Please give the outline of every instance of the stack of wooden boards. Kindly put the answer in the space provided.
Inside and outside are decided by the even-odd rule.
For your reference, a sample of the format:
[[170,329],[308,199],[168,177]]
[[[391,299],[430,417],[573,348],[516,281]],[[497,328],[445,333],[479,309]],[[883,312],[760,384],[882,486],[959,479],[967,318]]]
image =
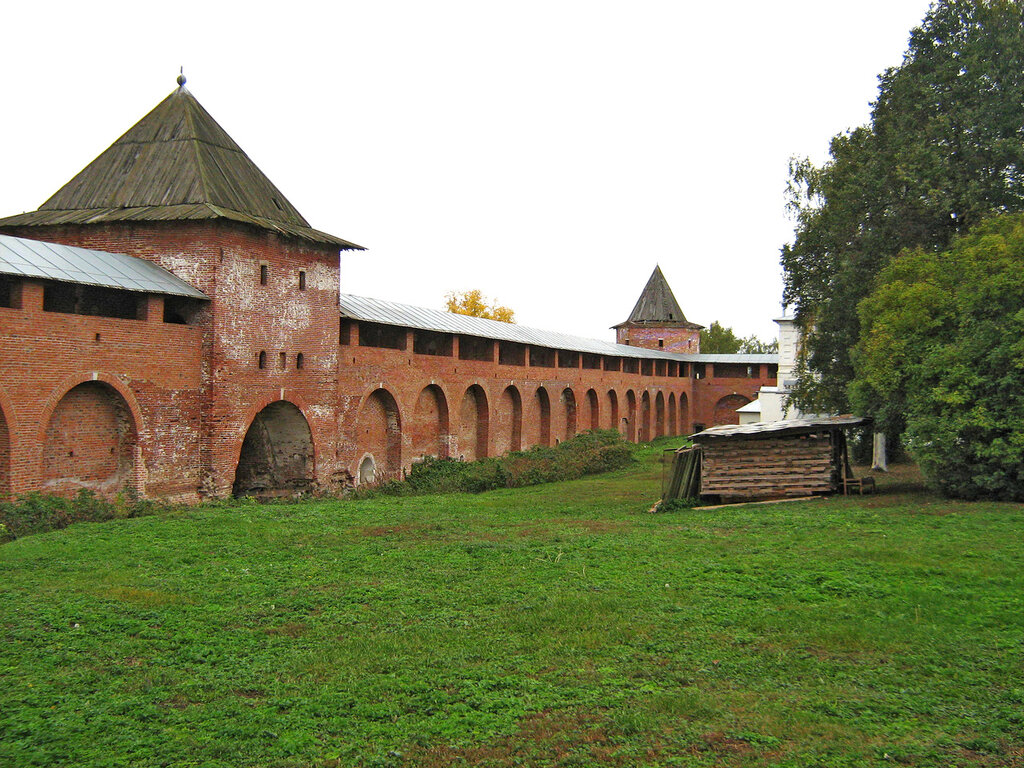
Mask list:
[[678,449],[674,454],[668,483],[663,494],[663,502],[679,499],[695,499],[701,494],[701,447]]
[[794,497],[831,493],[836,490],[837,468],[833,460],[833,443],[829,433],[802,435],[794,437],[749,440],[720,440],[707,442],[704,446],[702,493],[725,499],[746,499]]

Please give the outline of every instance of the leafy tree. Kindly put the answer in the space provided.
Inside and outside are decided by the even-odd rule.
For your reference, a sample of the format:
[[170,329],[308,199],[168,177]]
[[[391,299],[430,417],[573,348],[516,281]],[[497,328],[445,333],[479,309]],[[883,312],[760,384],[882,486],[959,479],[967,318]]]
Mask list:
[[990,497],[1024,501],[1024,268],[1024,215],[999,216],[980,225],[969,235],[955,240],[950,249],[939,254],[921,247],[897,257],[881,271],[876,289],[859,305],[862,336],[853,353],[855,379],[850,388],[850,398],[859,412],[874,416],[889,434],[903,432],[907,447],[933,485],[948,495],[967,498]]
[[700,352],[711,354],[731,354],[739,352],[742,341],[731,329],[722,325],[717,321],[713,321],[709,327],[700,332]]
[[794,160],[790,166],[789,203],[796,220],[795,240],[782,248],[786,302],[793,305],[805,332],[806,370],[794,395],[798,404],[809,410],[848,411],[847,386],[854,374],[849,352],[861,332],[857,304],[870,292],[874,278],[903,248],[920,248],[936,254],[988,214],[1024,210],[1024,27],[1023,0],[937,0],[912,35],[902,65],[883,73],[870,124],[832,138],[829,160],[820,168],[805,160]]
[[752,335],[742,340],[739,352],[746,354],[773,354],[778,352],[778,339],[773,339],[767,342],[761,340],[756,335]]
[[498,304],[496,300],[492,302],[481,294],[481,290],[473,289],[459,293],[453,292],[446,293],[446,311],[453,313],[495,320],[508,323],[515,323],[514,311],[508,307]]
[[778,346],[777,340],[766,342],[760,340],[754,335],[744,338],[738,337],[732,329],[724,326],[717,321],[713,321],[710,327],[701,331],[700,349],[702,353],[715,354],[733,354],[737,353],[760,354],[777,352]]

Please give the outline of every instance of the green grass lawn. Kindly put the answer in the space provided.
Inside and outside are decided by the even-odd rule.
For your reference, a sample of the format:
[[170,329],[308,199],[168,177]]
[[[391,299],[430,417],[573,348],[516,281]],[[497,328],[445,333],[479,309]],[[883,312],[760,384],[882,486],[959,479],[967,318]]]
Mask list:
[[1024,506],[951,502],[926,494],[897,473],[877,496],[648,514],[660,488],[660,451],[649,448],[635,468],[579,481],[491,493],[209,508],[69,528],[0,546],[0,766],[696,766],[1024,765]]

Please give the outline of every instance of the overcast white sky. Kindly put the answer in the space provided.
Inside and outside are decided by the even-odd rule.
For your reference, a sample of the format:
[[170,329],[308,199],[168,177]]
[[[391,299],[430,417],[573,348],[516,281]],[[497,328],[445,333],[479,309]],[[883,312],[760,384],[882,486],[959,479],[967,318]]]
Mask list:
[[169,3],[20,3],[4,9],[2,115],[0,122],[0,216],[34,209],[167,95],[182,64],[189,89],[314,227],[369,247],[368,252],[341,255],[343,291],[442,309],[445,291],[477,288],[513,308],[521,324],[610,340],[608,327],[626,318],[656,263],[660,264],[689,320],[706,325],[717,319],[743,335],[774,337],[781,296],[780,246],[793,237],[783,198],[789,157],[825,158],[830,136],[866,122],[880,72],[901,62],[910,31],[925,15],[929,0],[736,0],[732,2],[559,0],[500,2],[465,0],[225,4],[180,0]]

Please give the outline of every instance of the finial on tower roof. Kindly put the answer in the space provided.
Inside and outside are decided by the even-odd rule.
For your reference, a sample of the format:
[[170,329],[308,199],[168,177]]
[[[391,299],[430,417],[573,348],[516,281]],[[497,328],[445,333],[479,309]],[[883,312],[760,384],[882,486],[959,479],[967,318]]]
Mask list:
[[179,87],[184,87],[185,83],[186,83],[186,79],[183,73],[183,65],[180,69],[180,73],[176,80]]

